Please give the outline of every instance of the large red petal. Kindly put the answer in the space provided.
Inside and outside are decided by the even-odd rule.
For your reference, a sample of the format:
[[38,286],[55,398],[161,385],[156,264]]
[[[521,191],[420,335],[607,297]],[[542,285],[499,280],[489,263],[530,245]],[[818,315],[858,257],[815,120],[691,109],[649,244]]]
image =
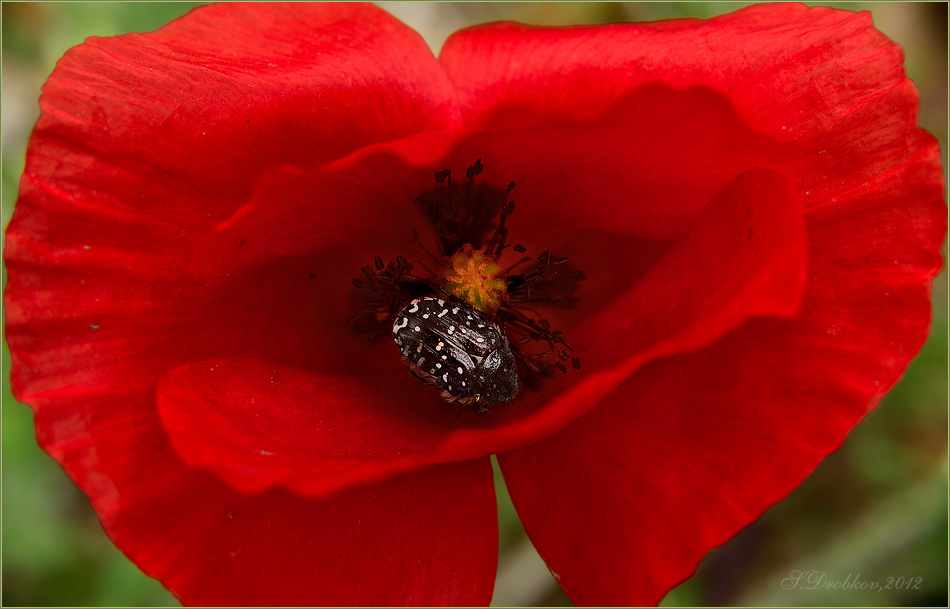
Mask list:
[[146,573],[158,577],[186,605],[283,606],[393,606],[488,605],[492,594],[498,553],[496,511],[490,460],[486,459],[441,466],[369,487],[353,488],[326,500],[306,499],[280,490],[245,496],[222,487],[218,481],[174,465],[166,474],[139,463],[139,484],[133,489],[128,487],[120,517],[105,528]]
[[[482,159],[485,169],[482,175],[502,186],[514,179],[516,187],[511,194],[517,205],[508,223],[512,240],[549,249],[584,230],[662,240],[673,240],[682,236],[700,211],[720,189],[740,174],[751,167],[765,167],[790,175],[800,175],[803,163],[800,149],[781,138],[757,133],[722,93],[706,87],[675,88],[656,82],[629,90],[598,114],[514,103],[498,107],[469,128],[471,133],[466,139],[470,152]],[[584,245],[596,245],[594,240],[562,253],[572,257],[584,255]],[[595,272],[605,263],[596,257],[588,264]]]
[[75,471],[110,537],[144,572],[159,579],[186,604],[255,606],[288,605],[486,605],[491,598],[497,558],[497,528],[493,478],[489,459],[447,464],[373,485],[349,489],[327,499],[307,499],[279,489],[257,494],[238,493],[215,476],[185,465],[172,448],[155,410],[155,396],[133,385],[123,392],[114,388],[52,391],[32,396],[39,442],[59,461]]
[[304,498],[280,489],[254,494],[237,493],[217,476],[186,466],[173,449],[155,411],[155,396],[133,385],[123,392],[114,388],[52,391],[32,396],[39,442],[54,458],[81,474],[76,477],[88,493],[108,535],[146,574],[158,578],[185,604],[223,606],[319,605],[486,605],[491,598],[497,558],[497,528],[493,476],[488,458],[444,465],[372,485],[349,489],[326,499]]
[[176,450],[191,465],[212,469],[233,486],[248,493],[284,484],[303,494],[328,493],[362,482],[373,481],[436,459],[430,458],[447,432],[445,421],[456,416],[437,400],[424,400],[431,390],[419,383],[409,386],[420,394],[414,399],[402,389],[403,373],[384,375],[371,371],[355,375],[325,375],[261,360],[235,359],[204,361],[174,369],[163,378],[158,387],[158,403],[163,423]]
[[[282,494],[242,497],[216,480],[187,468],[171,451],[156,413],[155,386],[164,372],[222,345],[201,340],[205,320],[190,314],[230,295],[221,285],[193,278],[190,260],[197,236],[244,204],[263,171],[287,164],[306,167],[325,164],[360,147],[458,123],[454,94],[423,40],[385,13],[370,5],[261,5],[207,6],[153,34],[94,40],[67,53],[44,88],[41,118],[31,141],[17,208],[9,229],[5,254],[10,275],[5,297],[8,338],[13,360],[12,384],[15,394],[35,408],[38,439],[89,495],[108,532],[134,560],[190,602],[254,604],[325,602],[329,604],[394,603],[482,603],[489,597],[495,547],[491,482],[486,463],[438,470],[381,489],[377,505],[369,488],[336,503],[312,502]],[[318,552],[297,550],[302,535],[317,539],[310,523],[344,552],[358,539],[359,530],[333,533],[333,517],[342,525],[361,511],[378,539],[347,552],[354,564],[373,563],[399,580],[359,589],[339,585],[344,571],[359,583],[358,573],[338,564],[321,577],[322,563],[295,582],[287,562],[273,559],[272,548],[304,563]],[[245,311],[247,323],[296,305],[279,294],[290,278],[312,284],[308,262],[256,270],[259,308]],[[410,543],[400,536],[420,522],[413,513],[443,507],[432,483],[444,475],[459,478],[460,495],[473,509],[445,508],[427,518],[442,521],[448,532],[418,531]],[[225,532],[210,523],[229,502],[253,505],[255,522]],[[243,567],[223,570],[216,562],[216,542],[247,547]],[[460,544],[476,547],[471,557],[455,555]],[[231,326],[225,348],[237,344],[240,333]],[[285,345],[290,360],[301,358],[299,346]],[[163,547],[183,561],[164,564]],[[274,537],[252,533],[263,525],[280,534]],[[408,508],[402,516],[390,512],[392,503]],[[389,563],[399,552],[404,560],[396,570]],[[234,598],[202,596],[232,590]],[[388,576],[365,572],[368,583]],[[389,555],[375,547],[377,542],[390,545]],[[472,568],[465,577],[443,577]],[[351,514],[348,504],[367,506]],[[276,581],[286,593],[269,588]]]
[[498,548],[493,476],[489,459],[440,466],[374,485],[349,489],[327,499],[307,499],[282,490],[253,494],[235,492],[217,477],[185,465],[170,446],[153,408],[154,398],[126,395],[121,409],[112,408],[108,419],[102,413],[118,396],[113,393],[86,396],[76,402],[59,395],[38,399],[37,425],[40,440],[58,460],[88,472],[80,480],[94,491],[94,505],[109,536],[146,574],[157,578],[185,604],[220,606],[301,606],[486,605],[491,598]]
[[706,21],[691,19],[646,23],[570,28],[539,28],[507,23],[478,26],[457,32],[446,41],[439,58],[459,94],[464,120],[469,125],[483,123],[500,109],[516,105],[544,113],[559,112],[582,116],[597,115],[639,87],[660,83],[676,87],[705,86],[724,93],[746,121],[766,133],[799,139],[827,131],[836,119],[849,118],[851,105],[898,92],[880,84],[904,80],[901,50],[873,28],[869,14],[789,3],[755,6]]
[[111,208],[196,229],[225,218],[246,201],[261,172],[283,164],[306,167],[325,164],[366,145],[460,124],[454,92],[422,38],[383,11],[368,4],[309,4],[249,3],[203,7],[153,33],[91,40],[67,52],[44,87],[41,102],[42,115],[30,143],[26,173],[96,208]]
[[[793,347],[780,339],[795,332],[795,321],[750,323],[720,343],[695,355],[674,356],[646,365],[599,406],[564,430],[529,447],[498,456],[513,501],[532,541],[568,595],[579,605],[655,605],[671,587],[688,577],[706,552],[725,541],[799,484],[826,454],[838,447],[847,431],[865,412],[868,404],[861,392],[841,389],[838,377],[842,369],[814,366],[807,355],[814,345],[798,344]],[[764,331],[777,338],[775,346],[763,350],[760,337]],[[755,345],[755,358],[748,356]]]
[[[822,231],[840,217],[853,217],[876,196],[893,202],[894,211],[879,209],[877,222],[892,221],[894,234],[905,232],[907,251],[918,257],[911,270],[929,279],[941,263],[938,246],[945,231],[937,142],[916,127],[917,92],[902,70],[902,50],[874,29],[869,14],[792,4],[777,4],[752,7],[705,22],[688,20],[569,29],[533,28],[511,24],[481,26],[458,32],[447,41],[439,58],[457,89],[466,125],[488,124],[498,112],[514,106],[544,116],[559,112],[570,117],[595,115],[643,86],[706,87],[725,95],[745,122],[774,139],[796,142],[803,156],[805,178],[801,203],[812,231]],[[901,192],[907,181],[920,188],[911,196]]]
[[[803,148],[806,167],[800,201],[808,237],[808,283],[800,313],[791,321],[750,321],[719,343],[693,356],[681,355],[643,367],[600,406],[569,428],[533,446],[499,457],[513,497],[530,535],[572,598],[582,604],[655,603],[670,586],[688,576],[704,552],[726,539],[797,485],[896,381],[928,335],[930,280],[941,267],[939,248],[946,231],[942,176],[936,142],[916,127],[917,92],[903,74],[900,50],[872,28],[868,16],[796,5],[755,7],[717,20],[557,32],[504,26],[465,31],[447,45],[441,59],[460,88],[467,120],[485,121],[497,109],[513,103],[589,113],[591,100],[617,99],[628,88],[658,80],[679,85],[701,84],[726,93],[746,120],[776,137],[790,136]],[[463,77],[466,49],[495,58],[486,81]],[[552,59],[562,55],[585,58],[567,68]],[[563,94],[583,89],[584,97]],[[507,62],[513,53],[525,61]],[[614,79],[598,78],[608,69]]]
[[[115,391],[116,403],[95,415],[107,420],[129,392],[152,393],[160,376],[183,361],[226,355],[246,336],[230,326],[215,334],[219,342],[206,340],[215,306],[224,303],[242,314],[225,321],[246,324],[252,334],[268,314],[276,321],[303,317],[294,307],[304,304],[282,297],[281,291],[293,280],[299,291],[313,290],[310,261],[262,269],[238,279],[258,287],[236,295],[227,282],[207,282],[192,276],[190,259],[198,235],[243,205],[262,173],[277,166],[320,166],[363,146],[458,122],[453,92],[422,38],[382,11],[369,5],[248,5],[204,7],[152,34],[93,40],[67,53],[43,89],[42,116],[32,137],[16,211],[8,229],[5,255],[10,275],[6,293],[7,336],[13,357],[12,387],[19,398],[37,406],[45,395],[78,400],[88,392]],[[66,468],[94,498],[100,492],[85,467],[66,462]],[[282,345],[290,362],[300,360],[307,334],[300,333],[299,343]],[[228,300],[250,294],[256,306]],[[84,435],[80,426],[72,438],[58,440],[69,443]]]

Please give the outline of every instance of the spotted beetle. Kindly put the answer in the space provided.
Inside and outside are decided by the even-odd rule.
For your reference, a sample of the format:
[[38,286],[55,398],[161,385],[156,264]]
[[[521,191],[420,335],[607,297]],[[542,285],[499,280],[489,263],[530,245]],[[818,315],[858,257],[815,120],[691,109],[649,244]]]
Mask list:
[[424,297],[412,301],[396,315],[393,327],[393,339],[410,371],[421,380],[440,389],[443,400],[475,406],[477,412],[486,412],[491,404],[513,402],[519,390],[519,381],[515,359],[505,334],[494,324],[475,309],[465,304],[432,297]]

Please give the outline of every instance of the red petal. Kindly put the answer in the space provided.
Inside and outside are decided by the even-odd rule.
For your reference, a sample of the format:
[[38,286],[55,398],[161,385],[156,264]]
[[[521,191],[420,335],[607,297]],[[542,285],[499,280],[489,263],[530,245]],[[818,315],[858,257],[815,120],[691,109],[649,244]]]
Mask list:
[[[801,203],[807,232],[809,281],[799,315],[791,321],[751,321],[695,356],[680,355],[645,366],[593,411],[555,436],[499,459],[525,527],[561,583],[578,604],[637,604],[657,602],[670,587],[690,574],[704,552],[722,542],[795,487],[895,382],[925,340],[930,317],[929,286],[941,264],[939,247],[947,229],[938,149],[916,125],[916,93],[900,67],[901,51],[872,28],[868,16],[795,5],[754,7],[707,23],[688,22],[555,32],[506,26],[465,31],[447,44],[441,59],[458,85],[467,121],[489,121],[496,109],[515,104],[579,113],[590,112],[590,104],[609,103],[633,87],[658,80],[680,86],[700,84],[726,92],[744,118],[768,134],[793,136],[807,151]],[[467,52],[493,58],[490,68],[469,76],[464,68]],[[583,57],[565,70],[555,57]]]
[[458,91],[466,125],[480,124],[500,109],[519,106],[542,112],[594,117],[639,87],[660,83],[679,88],[703,86],[722,92],[738,109],[743,119],[767,133],[799,138],[831,128],[831,120],[848,118],[850,104],[866,102],[889,91],[880,84],[904,79],[901,50],[873,28],[869,13],[857,13],[790,3],[754,6],[707,21],[687,20],[572,28],[539,28],[507,23],[478,26],[457,32],[444,43],[439,59]]
[[[283,484],[305,494],[326,494],[357,483],[373,481],[426,462],[427,455],[436,449],[446,431],[447,407],[439,400],[424,400],[433,391],[420,383],[409,386],[420,394],[415,400],[402,390],[403,371],[398,375],[382,375],[370,371],[355,376],[325,375],[259,360],[211,360],[177,368],[164,377],[158,387],[158,402],[162,420],[177,451],[191,465],[213,469],[233,486],[248,493]],[[400,400],[389,397],[398,393]]]
[[[322,165],[363,146],[458,122],[453,91],[421,38],[380,9],[367,5],[297,5],[251,4],[204,7],[152,34],[93,40],[67,53],[43,89],[42,116],[32,138],[16,211],[9,227],[6,251],[10,280],[6,294],[8,335],[14,361],[13,388],[20,398],[60,388],[151,383],[177,363],[230,355],[233,347],[246,356],[270,356],[265,346],[247,354],[235,324],[243,324],[247,332],[283,338],[282,353],[293,363],[305,356],[313,331],[275,332],[274,322],[310,318],[297,309],[310,301],[305,297],[294,303],[279,293],[289,287],[314,296],[313,263],[299,261],[214,283],[189,276],[196,237],[244,204],[261,175],[281,165]],[[220,318],[222,304],[234,313]]]
[[486,459],[447,465],[387,481],[383,484],[352,489],[325,500],[306,499],[279,491],[249,496],[231,492],[209,477],[192,473],[165,475],[143,466],[136,474],[142,479],[136,486],[124,488],[127,501],[119,519],[106,527],[110,534],[146,572],[161,579],[184,604],[222,606],[297,606],[487,605],[491,597],[497,561],[497,520],[490,461]]
[[[247,202],[202,237],[194,254],[191,270],[203,276],[222,276],[250,266],[270,263],[284,256],[307,256],[319,270],[318,281],[334,288],[326,297],[348,300],[354,291],[351,280],[360,275],[359,269],[378,255],[393,258],[399,254],[415,258],[423,252],[413,241],[413,230],[427,237],[431,230],[424,222],[412,200],[435,185],[431,168],[445,163],[458,134],[440,131],[425,133],[395,141],[368,147],[326,166],[311,170],[282,166],[263,173]],[[355,309],[340,303],[340,308]]]
[[[6,293],[7,336],[13,357],[13,389],[19,398],[37,405],[50,396],[71,397],[112,390],[119,405],[129,391],[152,391],[162,374],[181,363],[223,356],[272,357],[276,349],[291,364],[313,357],[312,344],[326,344],[311,311],[300,310],[319,298],[312,260],[296,260],[213,281],[192,277],[190,259],[198,235],[244,203],[262,174],[282,165],[322,165],[365,145],[457,123],[454,93],[420,36],[370,5],[294,5],[253,4],[205,7],[153,34],[93,40],[67,53],[43,89],[43,115],[32,138],[16,211],[9,227],[5,255],[10,275]],[[65,464],[76,477],[96,475]],[[297,301],[286,297],[288,287],[302,296]],[[112,417],[113,403],[96,416]],[[349,283],[350,270],[339,271]]]
[[[366,4],[305,4],[249,3],[202,7],[154,33],[90,40],[66,53],[44,88],[41,100],[42,115],[30,143],[26,174],[54,187],[61,197],[73,197],[95,209],[149,216],[153,222],[168,221],[164,237],[177,240],[229,216],[246,201],[261,172],[282,165],[309,167],[328,163],[366,145],[460,124],[453,89],[422,38],[379,8]],[[189,227],[183,234],[172,227]]]
[[171,447],[154,409],[154,394],[132,387],[126,390],[62,390],[32,396],[39,442],[62,464],[88,494],[110,538],[147,574],[157,578],[186,604],[219,606],[328,605],[487,605],[491,596],[497,560],[497,526],[493,479],[489,459],[443,465],[373,485],[349,489],[327,499],[308,499],[280,490],[254,494],[237,493],[217,477],[186,466]]
[[[492,470],[488,459],[445,465],[373,485],[350,489],[324,500],[306,499],[281,490],[249,495],[233,491],[215,477],[185,466],[168,444],[148,397],[128,396],[120,413],[113,407],[108,420],[101,416],[104,397],[86,398],[80,403],[61,399],[42,408],[36,416],[42,440],[58,447],[53,455],[68,465],[88,467],[80,478],[110,537],[146,574],[158,578],[185,604],[220,606],[486,605],[491,597],[497,558],[497,523]],[[49,435],[67,436],[74,442],[66,444]]]
[[[715,346],[695,355],[681,355],[649,363],[595,409],[562,431],[531,446],[498,456],[510,494],[530,538],[570,598],[578,605],[654,605],[670,588],[690,575],[706,551],[724,542],[799,484],[824,456],[838,447],[848,430],[865,412],[866,400],[859,392],[842,390],[836,377],[842,369],[817,366],[810,360],[813,345],[787,343],[795,321],[750,323]],[[776,341],[770,349],[761,338],[765,333]]]
[[[863,212],[861,199],[869,195],[892,201],[902,218],[887,217],[887,221],[911,223],[903,250],[917,257],[912,263],[922,279],[932,277],[940,267],[939,245],[946,230],[939,153],[934,139],[917,128],[917,92],[902,70],[902,50],[873,28],[869,14],[791,4],[769,4],[750,7],[709,21],[686,20],[565,29],[537,28],[513,24],[480,26],[458,32],[447,40],[439,57],[458,93],[467,126],[489,124],[499,115],[519,107],[522,124],[532,128],[531,116],[594,116],[646,86],[707,87],[722,94],[734,106],[742,121],[777,141],[795,141],[801,148],[806,171],[801,203],[807,220],[818,232],[827,226],[824,215],[849,217]],[[908,182],[920,190],[912,197],[902,191]]]
[[[792,180],[766,170],[750,170],[725,187],[696,218],[689,232],[626,292],[617,296],[602,310],[571,327],[584,351],[584,373],[578,381],[545,388],[541,394],[549,399],[542,410],[504,428],[498,448],[517,448],[519,434],[537,439],[549,435],[595,405],[641,366],[652,359],[705,346],[753,316],[792,316],[797,313],[805,281],[805,238],[803,224],[794,205],[797,191]],[[523,408],[532,403],[534,396],[528,394],[518,405]]]
[[[631,90],[596,115],[555,107],[545,108],[518,105],[498,107],[475,126],[467,140],[470,149],[477,152],[485,164],[484,179],[503,185],[514,179],[517,185],[511,194],[517,205],[510,220],[511,238],[547,249],[582,232],[594,231],[663,240],[679,239],[713,196],[738,175],[752,167],[765,167],[791,175],[801,175],[801,152],[792,144],[756,132],[739,116],[729,99],[717,91],[703,87],[676,89],[658,83]],[[583,246],[562,252],[572,257],[585,255]],[[594,258],[585,270],[605,266],[602,259]]]
[[486,605],[491,597],[497,558],[497,528],[493,478],[489,459],[443,465],[370,486],[348,489],[328,499],[308,499],[280,490],[256,494],[237,493],[214,476],[184,465],[170,445],[154,408],[154,393],[103,391],[62,391],[33,396],[38,439],[87,492],[110,538],[147,574],[159,579],[186,604],[235,606],[326,605]]
[[[184,361],[229,353],[248,335],[275,329],[258,323],[262,317],[302,319],[300,310],[275,287],[312,285],[309,260],[261,269],[242,277],[260,288],[251,306],[224,322],[247,321],[247,327],[207,327],[216,306],[234,296],[234,283],[195,280],[189,259],[196,237],[244,203],[261,173],[282,165],[314,166],[328,163],[360,147],[459,122],[453,91],[421,38],[372,5],[258,5],[207,6],[153,34],[92,40],[68,53],[44,88],[42,116],[31,141],[17,208],[9,229],[5,253],[10,273],[5,299],[15,394],[35,407],[38,439],[87,493],[117,544],[187,601],[219,604],[485,603],[490,597],[496,548],[492,484],[487,462],[440,468],[386,486],[355,491],[332,502],[308,501],[279,492],[250,498],[184,466],[170,448],[155,411],[155,386],[162,373]],[[252,517],[240,526],[222,527],[223,513],[245,503]],[[303,358],[307,332],[281,351],[291,362]],[[243,564],[221,568],[222,548],[242,549]],[[457,497],[464,505],[444,506],[444,497]],[[354,529],[360,516],[370,528]],[[250,355],[270,355],[259,346]]]

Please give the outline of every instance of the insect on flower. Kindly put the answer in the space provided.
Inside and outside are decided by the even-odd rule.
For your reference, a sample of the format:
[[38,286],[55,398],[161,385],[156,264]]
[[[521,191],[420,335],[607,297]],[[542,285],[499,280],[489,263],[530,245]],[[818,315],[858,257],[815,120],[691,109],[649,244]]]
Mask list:
[[510,403],[518,395],[519,383],[515,359],[504,332],[473,308],[465,304],[428,297],[414,300],[399,312],[393,327],[393,338],[411,372],[420,379],[440,389],[445,401],[474,406],[479,412],[487,412],[489,405],[495,403]]

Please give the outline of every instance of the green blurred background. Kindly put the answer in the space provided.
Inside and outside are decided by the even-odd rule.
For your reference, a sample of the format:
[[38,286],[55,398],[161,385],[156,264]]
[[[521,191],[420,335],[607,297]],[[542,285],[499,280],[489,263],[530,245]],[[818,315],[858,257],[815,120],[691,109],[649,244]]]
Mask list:
[[[947,606],[948,574],[947,357],[947,272],[935,281],[933,335],[900,384],[800,488],[721,548],[710,551],[693,577],[669,593],[663,605],[766,605],[811,606],[900,605]],[[4,341],[2,399],[2,604],[42,606],[158,606],[178,604],[161,585],[140,573],[105,537],[88,503],[55,462],[35,445],[31,411],[10,397],[9,355]],[[12,214],[27,141],[38,114],[39,89],[64,51],[90,37],[152,30],[189,11],[197,3],[4,3],[2,7],[2,221],[4,229]],[[451,31],[479,22],[505,20],[551,25],[650,20],[689,16],[708,17],[734,10],[747,3],[583,3],[381,3],[389,10],[422,33],[436,51]],[[921,90],[921,125],[939,138],[946,168],[947,120],[947,3],[871,3],[828,3],[849,10],[871,10],[877,27],[905,48],[907,72]],[[501,549],[494,605],[570,605],[526,538],[502,484],[498,483]],[[885,580],[889,577],[921,578],[920,589],[871,592],[856,590],[786,590],[781,583],[794,571],[825,571],[829,582]]]

